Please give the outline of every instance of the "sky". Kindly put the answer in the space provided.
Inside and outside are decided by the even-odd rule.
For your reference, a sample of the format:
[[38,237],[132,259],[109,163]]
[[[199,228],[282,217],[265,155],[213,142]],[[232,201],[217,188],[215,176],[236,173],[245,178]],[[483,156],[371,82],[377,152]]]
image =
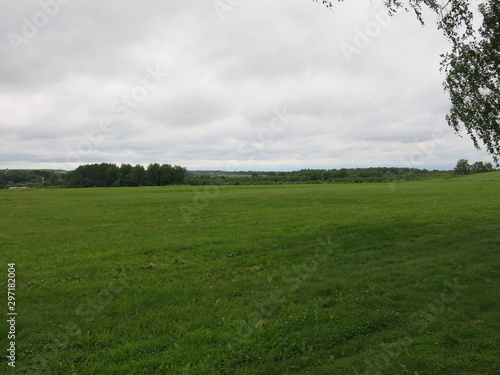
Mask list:
[[184,0],[180,1],[146,0],[99,1],[95,0],[8,0],[0,2],[0,168],[45,168],[71,170],[82,164],[109,162],[147,165],[153,163],[180,165],[192,170],[295,170],[307,168],[335,169],[342,168],[388,166],[434,169],[453,169],[458,159],[493,162],[485,151],[478,151],[465,133],[462,138],[446,124],[445,117],[450,105],[442,84],[445,76],[440,71],[440,55],[448,50],[449,44],[435,27],[436,15],[426,14],[426,26],[422,27],[413,14],[400,13],[389,18],[379,0],[347,1],[335,5],[334,12],[311,0]]

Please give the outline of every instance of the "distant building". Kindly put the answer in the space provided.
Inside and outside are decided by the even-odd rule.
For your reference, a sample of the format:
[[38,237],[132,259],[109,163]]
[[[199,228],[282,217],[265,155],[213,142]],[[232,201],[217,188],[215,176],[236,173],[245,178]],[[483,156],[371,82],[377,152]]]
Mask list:
[[9,190],[27,189],[27,187],[22,185],[15,185],[17,186],[9,187]]

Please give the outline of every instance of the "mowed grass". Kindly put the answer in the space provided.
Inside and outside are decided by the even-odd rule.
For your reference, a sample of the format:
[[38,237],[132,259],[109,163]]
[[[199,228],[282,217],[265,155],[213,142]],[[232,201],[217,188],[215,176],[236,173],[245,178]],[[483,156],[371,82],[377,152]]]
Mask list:
[[[412,374],[500,374],[500,172],[421,182],[386,184],[255,186],[210,188],[204,196],[204,188],[176,187],[0,191],[0,244],[5,290],[8,263],[15,262],[17,274],[17,359],[15,372],[2,360],[0,374]],[[6,333],[1,336],[2,347],[8,349]]]

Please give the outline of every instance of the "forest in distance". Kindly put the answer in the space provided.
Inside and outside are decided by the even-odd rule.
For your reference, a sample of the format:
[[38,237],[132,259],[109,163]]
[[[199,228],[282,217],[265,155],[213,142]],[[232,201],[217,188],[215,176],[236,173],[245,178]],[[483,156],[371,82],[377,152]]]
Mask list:
[[304,169],[286,172],[258,171],[189,171],[184,167],[168,164],[151,163],[147,166],[126,164],[101,163],[82,165],[72,171],[68,171],[41,169],[29,170],[25,169],[13,170],[0,170],[0,189],[5,189],[17,187],[42,188],[128,187],[143,186],[192,185],[264,185],[305,183],[306,184],[331,183],[377,183],[399,181],[412,181],[445,176],[481,173],[496,171],[491,163],[477,162],[471,164],[465,159],[460,159],[453,171],[432,170],[403,167],[382,167],[327,169]]

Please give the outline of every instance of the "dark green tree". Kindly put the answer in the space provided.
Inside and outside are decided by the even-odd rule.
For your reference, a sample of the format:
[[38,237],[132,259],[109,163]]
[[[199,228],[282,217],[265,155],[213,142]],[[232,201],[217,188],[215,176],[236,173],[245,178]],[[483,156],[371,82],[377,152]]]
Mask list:
[[454,173],[458,175],[466,175],[471,173],[471,167],[469,164],[467,159],[459,159],[454,169]]
[[491,0],[478,6],[483,18],[483,23],[479,30],[479,36],[473,40],[455,44],[452,52],[446,55],[442,65],[446,71],[445,87],[450,94],[452,106],[447,118],[448,123],[458,133],[463,126],[472,139],[476,148],[480,148],[478,141],[482,141],[496,162],[499,164],[500,150],[500,23],[500,0]]
[[148,185],[150,185],[157,186],[161,184],[161,166],[157,163],[152,163],[147,167],[146,174],[146,181]]
[[485,163],[481,161],[477,161],[479,162],[476,162],[470,167],[471,171],[471,173],[485,173],[494,171],[494,169],[491,163]]
[[180,184],[184,183],[186,177],[187,171],[188,170],[184,167],[178,166],[174,166],[173,169],[174,180],[173,183],[176,184]]
[[133,169],[132,165],[128,164],[121,164],[121,165],[119,169],[119,185],[122,186],[134,186],[133,181]]
[[162,164],[160,168],[160,178],[159,185],[169,185],[174,183],[174,178],[173,169],[171,165],[169,164]]
[[68,187],[74,188],[83,187],[84,187],[84,182],[83,175],[75,171],[71,171],[66,174],[67,183]]
[[146,172],[143,166],[138,164],[133,168],[131,175],[131,180],[132,186],[140,186],[145,184],[146,182],[145,180]]
[[47,186],[64,186],[66,185],[65,178],[65,174],[63,173],[53,173],[48,177],[50,178],[46,179],[45,184]]
[[116,186],[120,186],[119,181],[119,168],[114,164],[108,164],[106,168],[104,176],[105,176],[104,185],[106,187]]

